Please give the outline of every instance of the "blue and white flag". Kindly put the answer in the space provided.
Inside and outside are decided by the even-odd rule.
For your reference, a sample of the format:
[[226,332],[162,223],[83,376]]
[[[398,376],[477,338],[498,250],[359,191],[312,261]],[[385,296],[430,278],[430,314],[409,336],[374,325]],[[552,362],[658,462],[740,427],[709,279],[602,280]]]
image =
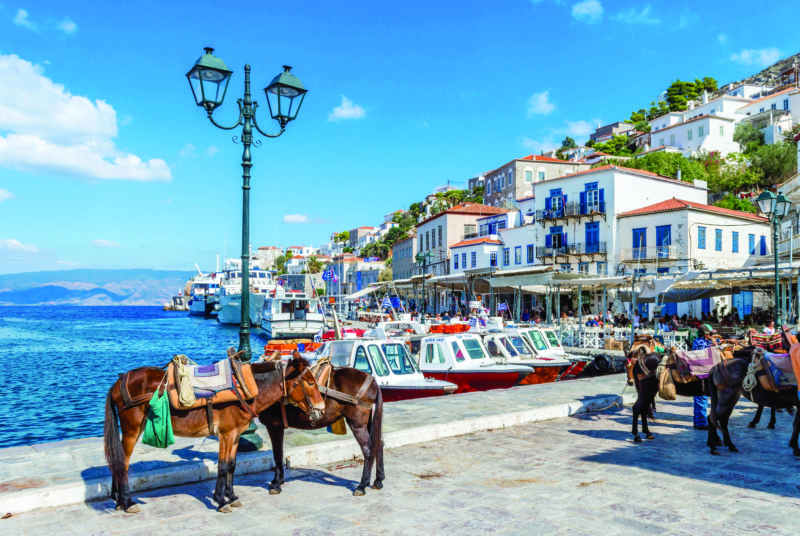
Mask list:
[[402,304],[399,297],[393,297],[392,296],[391,301],[393,308],[400,310],[403,310]]
[[478,320],[474,317],[473,317],[469,319],[469,322],[468,322],[471,327],[476,327],[478,322]]
[[381,303],[381,306],[382,308],[387,307],[391,308],[392,306],[392,304],[389,298],[388,297],[384,297]]
[[321,327],[318,333],[314,336],[313,341],[314,343],[318,343],[322,342],[323,328]]
[[481,318],[480,317],[479,322],[481,327],[486,327],[486,323],[485,319]]
[[507,311],[508,309],[508,307],[506,303],[502,303],[498,305],[498,312],[503,311]]
[[322,280],[325,281],[329,280],[331,278],[330,275],[331,270],[330,269],[328,270],[324,270],[322,276]]

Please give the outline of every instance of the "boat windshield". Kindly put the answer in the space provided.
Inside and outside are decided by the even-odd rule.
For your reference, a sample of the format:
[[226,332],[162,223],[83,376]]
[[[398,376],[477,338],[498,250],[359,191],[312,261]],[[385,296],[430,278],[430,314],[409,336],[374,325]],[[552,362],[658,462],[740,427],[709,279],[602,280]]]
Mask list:
[[561,346],[560,342],[557,335],[554,331],[550,330],[546,330],[545,333],[548,342],[552,348],[560,348]]
[[389,370],[384,360],[381,352],[377,345],[372,344],[368,346],[368,351],[377,376],[385,376],[389,375]]
[[482,359],[487,357],[483,348],[479,341],[475,339],[470,338],[459,341],[466,350],[467,353],[471,359]]
[[531,353],[525,344],[524,340],[519,335],[514,335],[507,338],[519,354],[528,355]]
[[510,355],[511,357],[515,357],[519,355],[519,353],[512,344],[506,337],[499,337],[499,341]]
[[330,343],[331,344],[330,353],[331,362],[334,367],[348,367],[353,347],[355,341],[338,341]]
[[547,350],[547,345],[541,332],[537,330],[530,330],[525,332],[532,344],[534,348],[538,351],[543,351]]
[[397,343],[380,345],[393,373],[398,375],[405,374],[412,374],[417,372],[415,363],[410,359],[407,351],[405,345]]

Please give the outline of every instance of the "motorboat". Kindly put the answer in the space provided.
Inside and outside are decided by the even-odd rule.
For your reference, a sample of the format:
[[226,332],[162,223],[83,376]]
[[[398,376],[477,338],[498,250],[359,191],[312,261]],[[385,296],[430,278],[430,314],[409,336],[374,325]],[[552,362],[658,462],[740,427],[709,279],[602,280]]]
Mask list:
[[551,328],[542,328],[532,326],[521,328],[518,330],[526,339],[530,345],[537,353],[541,357],[549,357],[569,360],[573,364],[561,374],[562,379],[576,378],[581,374],[587,365],[593,361],[591,357],[569,354],[564,350],[559,337],[555,330]]
[[322,307],[318,299],[298,290],[292,290],[286,291],[280,284],[264,300],[262,310],[257,314],[255,324],[271,339],[313,338],[324,332],[325,319]]
[[533,371],[519,384],[536,384],[553,382],[559,379],[563,373],[574,365],[569,359],[547,356],[539,356],[524,338],[522,334],[510,330],[500,333],[487,333],[482,337],[488,352],[497,363],[522,365],[530,367]]
[[[220,286],[218,310],[219,310],[218,319],[219,323],[239,325],[241,321],[241,310],[242,270],[229,265],[229,269],[226,269]],[[258,313],[262,310],[266,296],[275,289],[277,285],[269,271],[255,268],[249,270],[249,317],[252,325],[257,326]]]
[[188,302],[190,315],[196,316],[211,317],[215,315],[214,302],[211,298],[215,296],[219,289],[219,280],[214,276],[217,274],[197,274],[192,280],[190,294],[190,298]]
[[517,385],[533,372],[531,367],[513,364],[497,364],[490,356],[479,335],[472,333],[450,334],[452,335],[441,334],[426,336],[421,339],[418,357],[419,368],[426,377],[452,382],[458,385],[457,393],[507,388]]
[[316,353],[317,360],[329,356],[334,367],[352,367],[373,375],[380,387],[384,401],[389,402],[446,395],[456,392],[458,386],[453,383],[425,377],[420,371],[417,365],[402,342],[383,339],[344,339],[326,342]]

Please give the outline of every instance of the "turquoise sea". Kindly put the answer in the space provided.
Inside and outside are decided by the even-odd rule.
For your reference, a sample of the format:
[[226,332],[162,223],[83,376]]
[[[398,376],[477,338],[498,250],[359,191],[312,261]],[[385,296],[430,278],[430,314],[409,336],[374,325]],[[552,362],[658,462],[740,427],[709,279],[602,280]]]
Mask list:
[[[0,436],[0,448],[102,435],[105,397],[120,373],[142,366],[163,366],[176,354],[185,354],[199,364],[209,364],[225,358],[227,348],[238,346],[238,326],[224,326],[213,320],[189,316],[187,312],[165,312],[158,306],[118,307],[108,306],[38,306],[34,307],[0,307]],[[255,357],[262,353],[266,338],[254,331],[250,341]]]

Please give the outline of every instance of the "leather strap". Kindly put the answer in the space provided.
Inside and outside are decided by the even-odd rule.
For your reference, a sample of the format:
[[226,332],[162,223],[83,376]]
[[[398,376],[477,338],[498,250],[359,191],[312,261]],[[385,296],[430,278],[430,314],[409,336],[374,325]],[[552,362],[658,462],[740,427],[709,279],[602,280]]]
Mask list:
[[321,394],[326,395],[336,400],[367,409],[371,408],[373,404],[356,398],[348,394],[328,388],[320,385],[318,388]]
[[362,385],[360,389],[355,396],[355,399],[362,400],[366,393],[368,389],[371,385],[375,378],[370,374],[366,379]]
[[208,423],[209,435],[214,435],[214,430],[213,411],[212,402],[209,400],[206,405],[206,410]]
[[[235,378],[233,378],[233,390],[236,396],[240,403],[243,407],[253,418],[257,418],[259,416],[255,412],[246,401],[243,397],[238,388],[239,381]],[[245,389],[242,382],[243,391]]]
[[120,393],[123,403],[124,409],[129,409],[149,401],[155,392],[144,393],[131,398],[127,383],[130,372],[125,373],[120,375]]
[[289,427],[287,418],[285,406],[285,402],[281,402],[280,405],[284,429],[286,429]]

